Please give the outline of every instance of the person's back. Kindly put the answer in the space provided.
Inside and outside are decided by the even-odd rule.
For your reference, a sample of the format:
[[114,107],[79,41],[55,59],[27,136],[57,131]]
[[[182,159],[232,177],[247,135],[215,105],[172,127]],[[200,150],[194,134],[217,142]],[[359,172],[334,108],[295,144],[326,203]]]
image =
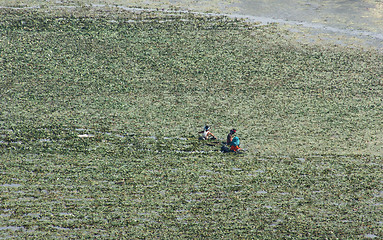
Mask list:
[[227,140],[226,144],[229,145],[230,145],[233,139],[233,135],[236,133],[236,129],[231,129],[229,134],[227,136]]
[[208,136],[210,131],[205,129],[202,133],[202,138],[204,139],[208,139]]
[[215,139],[215,135],[214,137],[213,133],[210,132],[210,128],[209,126],[205,126],[203,131],[198,133],[202,133],[202,137],[201,135],[200,139],[207,140],[209,137],[210,136],[214,139]]

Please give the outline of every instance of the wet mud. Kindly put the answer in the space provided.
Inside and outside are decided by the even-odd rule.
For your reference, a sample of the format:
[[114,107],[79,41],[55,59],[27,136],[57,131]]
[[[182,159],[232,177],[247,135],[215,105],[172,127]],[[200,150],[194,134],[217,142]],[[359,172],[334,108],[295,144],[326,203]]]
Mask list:
[[376,48],[383,52],[383,2],[374,0],[358,1],[322,1],[316,0],[312,1],[302,0],[285,1],[275,0],[243,0],[234,5],[238,8],[237,14],[249,16],[249,19],[260,20],[263,22],[275,22],[290,25],[291,30],[301,35],[299,40],[312,42],[317,41],[330,41],[336,44]]

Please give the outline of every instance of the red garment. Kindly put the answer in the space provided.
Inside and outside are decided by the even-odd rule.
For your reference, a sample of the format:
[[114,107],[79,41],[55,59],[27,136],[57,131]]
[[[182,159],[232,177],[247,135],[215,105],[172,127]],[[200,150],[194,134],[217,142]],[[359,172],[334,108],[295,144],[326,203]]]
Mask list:
[[240,147],[238,146],[231,146],[230,150],[232,151],[236,151],[240,149]]

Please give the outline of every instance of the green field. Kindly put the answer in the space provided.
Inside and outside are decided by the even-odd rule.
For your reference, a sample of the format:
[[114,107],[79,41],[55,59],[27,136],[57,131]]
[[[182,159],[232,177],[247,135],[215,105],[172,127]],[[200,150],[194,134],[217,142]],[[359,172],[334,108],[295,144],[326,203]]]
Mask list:
[[[349,48],[335,45],[302,44],[293,40],[295,36],[276,25],[261,25],[224,17],[175,12],[149,11],[128,12],[120,8],[83,6],[74,8],[0,8],[0,238],[35,239],[53,238],[162,239],[358,239],[383,237],[382,109],[383,85],[383,54],[373,50]],[[199,140],[197,133],[206,124],[212,125],[212,132],[223,141],[231,128],[235,128],[246,152],[242,154],[222,154],[219,147]]]

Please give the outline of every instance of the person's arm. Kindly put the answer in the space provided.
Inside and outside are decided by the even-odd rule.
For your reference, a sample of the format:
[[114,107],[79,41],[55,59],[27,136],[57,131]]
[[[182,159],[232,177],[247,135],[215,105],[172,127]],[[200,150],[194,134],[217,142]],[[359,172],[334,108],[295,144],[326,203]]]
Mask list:
[[229,134],[227,137],[227,145],[231,145],[230,144],[232,141],[232,136]]

